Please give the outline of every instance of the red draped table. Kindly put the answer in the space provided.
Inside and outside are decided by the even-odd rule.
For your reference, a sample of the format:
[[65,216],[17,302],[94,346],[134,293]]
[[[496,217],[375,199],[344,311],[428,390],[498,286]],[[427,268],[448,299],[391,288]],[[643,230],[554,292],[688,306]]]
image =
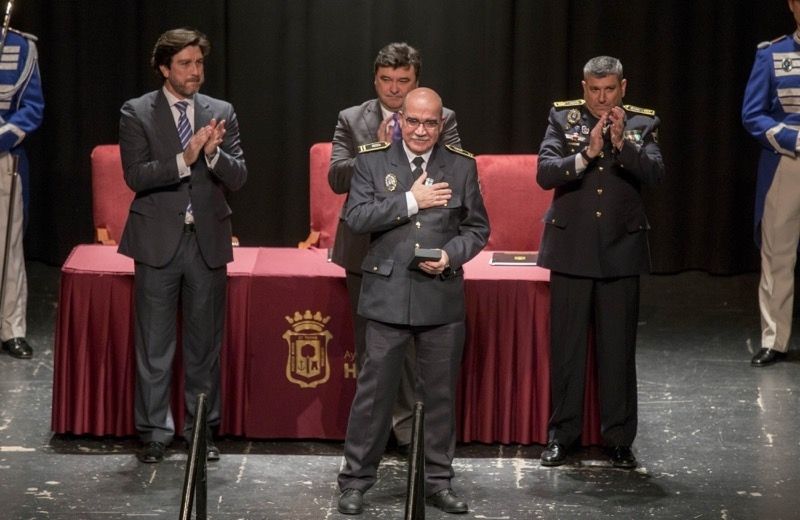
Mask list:
[[[228,267],[228,302],[222,358],[222,418],[219,434],[261,438],[302,438],[343,439],[356,380],[352,331],[343,269],[327,261],[327,251],[286,248],[235,248],[233,261]],[[489,252],[483,252],[466,265],[467,341],[458,396],[459,438],[464,442],[546,444],[549,407],[549,271],[529,266],[489,266]],[[75,248],[63,266],[55,338],[55,358],[51,429],[57,433],[124,436],[136,434],[133,421],[134,357],[133,334],[133,262],[111,246],[82,245]],[[583,443],[599,444],[599,424],[593,371],[589,369]],[[182,426],[181,364],[176,357],[172,404],[178,429]]]

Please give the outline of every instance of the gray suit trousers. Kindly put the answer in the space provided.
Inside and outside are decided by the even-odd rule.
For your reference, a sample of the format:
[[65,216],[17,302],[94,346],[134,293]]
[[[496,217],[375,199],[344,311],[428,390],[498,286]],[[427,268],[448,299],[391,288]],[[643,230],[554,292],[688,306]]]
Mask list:
[[182,304],[182,349],[184,372],[184,396],[186,409],[183,435],[190,439],[195,413],[197,396],[202,392],[208,395],[208,423],[211,428],[219,423],[220,415],[219,383],[220,379],[220,353],[223,335],[226,292],[226,266],[210,269],[202,259],[194,232],[184,232],[174,258],[163,268],[155,268],[137,261],[135,268],[135,337],[136,363],[135,424],[142,442],[158,441],[169,445],[175,433],[175,429],[170,404],[170,394],[173,358],[176,350],[178,301]]

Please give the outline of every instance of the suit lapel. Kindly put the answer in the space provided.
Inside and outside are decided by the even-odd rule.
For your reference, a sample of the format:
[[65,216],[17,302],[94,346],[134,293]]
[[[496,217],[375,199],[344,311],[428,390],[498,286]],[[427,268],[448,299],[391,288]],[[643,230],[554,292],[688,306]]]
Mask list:
[[195,130],[204,127],[209,123],[213,116],[210,105],[203,95],[198,93],[194,95],[195,99],[194,108],[195,112],[194,121],[194,126]]
[[403,142],[397,142],[391,145],[389,156],[389,160],[392,171],[397,177],[399,185],[406,191],[410,190],[413,183],[413,179],[410,165],[402,143]]
[[428,163],[425,168],[428,174],[428,178],[431,179],[435,182],[440,182],[448,177],[449,168],[447,166],[447,154],[441,150],[441,146],[437,143],[434,147]]
[[377,141],[377,132],[382,120],[382,114],[379,100],[375,99],[368,105],[367,109],[362,113],[363,122],[369,133],[371,141]]
[[175,151],[170,153],[178,153],[182,148],[173,116],[171,108],[166,97],[161,90],[158,90],[153,107],[154,114],[153,118],[156,124],[156,128],[161,128],[166,139],[164,144],[171,150]]

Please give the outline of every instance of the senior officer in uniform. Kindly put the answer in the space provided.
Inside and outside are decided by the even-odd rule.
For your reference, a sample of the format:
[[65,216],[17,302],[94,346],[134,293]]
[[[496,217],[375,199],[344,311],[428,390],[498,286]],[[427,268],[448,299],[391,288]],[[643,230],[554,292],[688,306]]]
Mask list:
[[761,318],[761,349],[751,358],[751,365],[758,367],[768,366],[785,358],[791,334],[795,280],[795,268],[800,227],[800,107],[797,103],[797,92],[800,87],[800,0],[788,0],[788,6],[794,16],[797,29],[794,33],[760,44],[745,92],[742,111],[742,119],[745,129],[762,145],[758,168],[755,210],[755,242],[760,245],[761,271],[758,295]]
[[[27,359],[32,357],[33,350],[26,340],[27,281],[23,247],[23,238],[28,188],[28,161],[23,145],[27,136],[38,128],[43,120],[44,102],[38,62],[36,39],[33,35],[9,29],[2,52],[3,67],[0,71],[0,151],[0,246],[1,258],[8,226],[10,230],[9,250],[6,256],[7,266],[2,299],[0,333],[3,351],[16,358]],[[18,159],[17,172],[22,182],[15,186],[13,210],[9,220],[9,195],[14,171],[13,158]]]
[[[398,112],[406,95],[418,85],[422,63],[418,50],[404,42],[393,42],[380,49],[374,61],[374,86],[377,98],[340,111],[332,142],[332,153],[328,176],[329,184],[336,194],[349,193],[358,146],[379,141],[390,142],[401,139]],[[355,234],[345,223],[346,201],[343,206],[331,256],[332,261],[346,270],[346,280],[353,320],[356,363],[360,370],[363,360],[366,319],[357,314],[358,302],[362,281],[361,264],[369,246],[369,234]],[[410,442],[414,399],[413,346],[408,351],[398,399],[393,414],[393,428],[399,452],[405,452]],[[439,139],[439,143],[460,146],[455,113],[443,107],[443,127]]]
[[[437,145],[443,125],[442,99],[431,89],[418,88],[407,95],[400,115],[402,142],[365,145],[357,159],[346,212],[347,223],[355,233],[370,233],[370,246],[361,268],[364,274],[358,312],[367,319],[365,356],[350,414],[344,450],[346,465],[337,478],[341,493],[337,509],[343,514],[361,514],[364,494],[376,481],[377,468],[391,428],[391,414],[400,382],[402,361],[411,340],[416,345],[416,368],[418,398],[425,404],[425,490],[431,504],[449,513],[467,513],[468,507],[451,489],[452,464],[455,448],[455,390],[465,337],[463,265],[483,248],[489,236],[489,223],[479,188],[475,162],[471,155],[455,147]],[[433,248],[441,250],[440,260],[414,261],[416,248]]]
[[556,102],[550,112],[548,127],[539,152],[537,181],[542,188],[555,190],[553,201],[545,217],[545,225],[538,258],[539,264],[551,270],[551,416],[549,422],[549,442],[540,459],[544,466],[556,466],[565,463],[567,449],[577,440],[582,430],[584,381],[588,327],[593,323],[595,332],[601,415],[601,432],[614,466],[628,468],[637,466],[631,447],[637,430],[637,394],[635,354],[639,299],[639,275],[649,270],[647,235],[648,225],[640,192],[642,185],[654,184],[663,178],[664,168],[657,139],[659,120],[651,110],[621,104],[626,88],[622,65],[615,57],[599,56],[588,61],[583,70],[583,100]]

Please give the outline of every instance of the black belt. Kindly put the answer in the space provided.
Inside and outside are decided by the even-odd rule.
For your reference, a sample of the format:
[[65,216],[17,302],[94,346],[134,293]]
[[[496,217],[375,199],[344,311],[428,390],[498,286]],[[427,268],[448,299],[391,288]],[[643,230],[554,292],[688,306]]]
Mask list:
[[195,224],[193,223],[184,223],[183,228],[183,232],[186,233],[194,233],[195,231]]

